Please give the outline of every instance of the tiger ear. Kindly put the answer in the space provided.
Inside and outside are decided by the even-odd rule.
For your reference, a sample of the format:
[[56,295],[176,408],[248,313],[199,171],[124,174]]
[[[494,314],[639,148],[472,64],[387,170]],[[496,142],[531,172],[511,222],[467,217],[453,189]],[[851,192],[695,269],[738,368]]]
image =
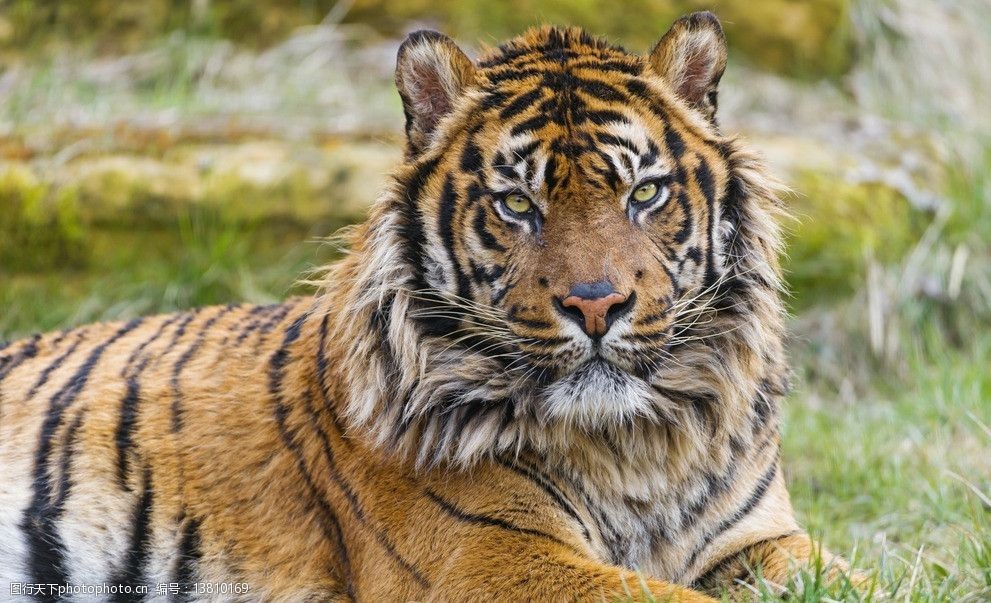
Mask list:
[[428,146],[439,122],[451,112],[457,99],[475,79],[475,65],[451,39],[437,32],[422,30],[409,34],[400,47],[398,53],[395,79],[403,104],[406,118],[407,152],[410,157],[418,155]]
[[717,105],[717,86],[726,66],[727,52],[725,37],[719,20],[713,13],[706,11],[693,13],[678,19],[652,50],[649,60],[654,70],[673,87],[677,95],[714,122]]

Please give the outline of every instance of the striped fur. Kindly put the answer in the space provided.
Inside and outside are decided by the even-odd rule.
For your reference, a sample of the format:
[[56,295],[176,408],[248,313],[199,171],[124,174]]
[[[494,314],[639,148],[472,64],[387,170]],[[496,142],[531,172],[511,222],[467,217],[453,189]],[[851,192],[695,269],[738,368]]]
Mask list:
[[[365,223],[351,230],[349,255],[327,269],[318,295],[269,306],[228,306],[86,327],[10,343],[0,353],[0,583],[115,583],[152,586],[146,600],[584,600],[647,591],[685,601],[710,600],[693,586],[717,591],[751,565],[765,565],[765,577],[780,582],[812,549],[794,521],[779,464],[778,401],[787,388],[783,335],[776,186],[742,142],[718,132],[715,90],[726,58],[721,29],[713,16],[701,12],[678,21],[648,57],[637,56],[574,29],[537,28],[472,62],[448,39],[435,33],[413,33],[400,51],[397,80],[407,114],[408,156]],[[556,303],[575,283],[605,279],[629,301],[599,341],[587,337]],[[247,593],[156,595],[158,583],[246,583]],[[535,210],[515,215],[500,202],[507,190],[527,195]],[[629,192],[648,179],[662,191],[650,205],[634,205]]]

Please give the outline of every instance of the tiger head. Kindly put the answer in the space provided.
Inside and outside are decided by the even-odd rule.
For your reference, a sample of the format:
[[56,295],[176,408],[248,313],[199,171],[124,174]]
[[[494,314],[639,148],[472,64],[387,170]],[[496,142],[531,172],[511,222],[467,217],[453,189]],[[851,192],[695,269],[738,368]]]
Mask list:
[[433,32],[411,33],[399,50],[396,80],[406,114],[406,161],[351,243],[353,254],[331,278],[342,301],[338,324],[346,350],[347,413],[354,423],[372,430],[382,445],[414,453],[421,463],[450,459],[464,462],[511,448],[568,446],[577,433],[616,440],[666,425],[716,438],[723,414],[743,415],[782,372],[774,193],[759,164],[732,139],[721,136],[716,122],[717,86],[726,64],[726,48],[720,22],[710,13],[697,13],[678,20],[647,56],[635,55],[576,29],[536,28],[472,61],[449,38]]

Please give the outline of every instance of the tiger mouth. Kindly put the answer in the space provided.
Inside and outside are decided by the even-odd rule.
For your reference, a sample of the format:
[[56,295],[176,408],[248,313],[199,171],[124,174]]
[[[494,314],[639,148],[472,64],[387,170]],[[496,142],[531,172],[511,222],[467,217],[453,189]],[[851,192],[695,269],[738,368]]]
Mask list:
[[643,379],[644,375],[639,374],[635,371],[621,365],[603,355],[601,348],[596,348],[591,356],[568,370],[562,372],[559,378],[578,381],[592,377],[614,381],[621,381],[634,377]]
[[597,350],[594,356],[581,364],[569,374],[577,378],[583,378],[593,374],[603,375],[618,378],[629,373],[607,359]]

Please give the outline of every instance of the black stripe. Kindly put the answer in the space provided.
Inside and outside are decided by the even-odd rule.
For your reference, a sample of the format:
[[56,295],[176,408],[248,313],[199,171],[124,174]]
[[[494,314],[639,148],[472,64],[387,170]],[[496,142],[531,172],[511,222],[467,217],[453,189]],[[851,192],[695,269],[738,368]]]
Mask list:
[[310,495],[312,504],[319,510],[323,520],[318,522],[325,539],[333,543],[338,554],[342,568],[342,573],[348,594],[353,601],[355,597],[354,583],[350,561],[350,556],[343,535],[343,529],[335,513],[327,503],[317,486],[307,467],[301,445],[296,441],[295,434],[286,424],[286,417],[289,409],[279,402],[275,410],[276,421],[284,444],[292,453],[296,461],[297,469]]
[[547,329],[553,325],[549,322],[518,317],[519,307],[514,305],[507,311],[506,320],[509,322],[534,329]]
[[642,74],[642,67],[631,60],[617,59],[606,59],[592,58],[584,62],[580,56],[570,65],[575,69],[592,69],[600,71],[604,73],[618,72],[635,76]]
[[[127,479],[130,450],[133,446],[133,435],[138,415],[137,408],[140,401],[140,383],[138,379],[151,360],[151,355],[146,355],[134,366],[135,362],[146,347],[158,339],[170,325],[176,322],[184,314],[175,314],[161,324],[154,334],[141,343],[131,354],[126,365],[121,372],[121,376],[126,378],[126,392],[121,402],[120,417],[115,434],[115,440],[117,447],[117,477],[120,487],[128,492],[130,489]],[[186,323],[192,320],[192,316],[186,316]]]
[[41,334],[36,334],[31,338],[12,355],[0,359],[0,383],[19,365],[26,360],[33,358],[37,355],[38,349],[38,343],[41,338]]
[[[737,173],[738,167],[734,162],[730,162],[731,174],[725,190],[720,202],[720,207],[724,217],[734,226],[734,232],[741,227],[744,217],[744,213],[745,201],[747,197],[747,186],[743,178]],[[731,242],[736,243],[738,238],[735,236]],[[746,237],[738,237],[742,240]]]
[[605,167],[592,166],[590,171],[601,177],[600,183],[601,185],[614,190],[618,189],[621,182],[621,178],[616,168],[612,163],[611,160],[604,160]]
[[[67,428],[60,453],[59,464],[58,489],[53,500],[44,500],[44,509],[28,509],[33,511],[29,522],[27,516],[21,526],[28,536],[30,569],[36,576],[38,567],[43,563],[46,576],[63,578],[59,584],[67,582],[68,575],[65,569],[64,546],[56,528],[64,512],[66,503],[73,484],[71,476],[72,460],[76,452],[76,442],[86,409],[84,406],[76,414],[72,422]],[[52,592],[34,594],[35,598],[42,601],[54,601],[58,600]]]
[[540,129],[546,126],[550,120],[547,114],[542,112],[526,120],[515,125],[511,131],[511,136],[515,136],[527,132]]
[[625,536],[621,535],[619,530],[612,522],[612,518],[585,489],[583,482],[574,476],[564,473],[558,475],[558,478],[564,480],[570,485],[571,491],[581,497],[584,508],[592,514],[594,519],[598,520],[595,524],[596,529],[610,553],[610,560],[615,564],[621,563],[629,549]]
[[546,493],[565,513],[576,521],[580,525],[583,536],[586,541],[590,541],[590,532],[587,526],[578,513],[574,506],[569,502],[561,491],[544,475],[534,468],[523,467],[509,461],[500,459],[499,463],[506,468],[511,470],[532,481]]
[[182,524],[182,529],[177,548],[177,558],[173,582],[179,583],[179,590],[178,601],[190,601],[191,587],[197,581],[198,569],[202,555],[200,529],[201,520],[191,517],[186,517]]
[[[311,424],[316,430],[321,441],[322,450],[330,468],[331,476],[346,495],[353,506],[358,506],[356,494],[342,479],[336,466],[334,454],[327,434],[320,426],[320,418],[312,403],[312,397],[308,389],[304,397],[304,405],[311,420]],[[349,595],[354,599],[354,578],[350,564],[349,554],[343,539],[343,532],[339,524],[334,532],[336,547],[341,557],[341,561],[344,581]],[[300,466],[305,471],[305,461],[298,455],[297,461],[304,464]],[[322,501],[314,485],[314,496]],[[426,588],[426,581],[422,580],[420,585]],[[393,555],[398,557],[394,549],[389,548]],[[415,576],[422,578],[418,573],[412,570]],[[337,520],[328,507],[328,512]],[[359,520],[364,519],[359,514]]]
[[[679,245],[684,244],[694,231],[693,222],[693,211],[686,192],[683,188],[677,195],[677,202],[682,211],[683,215],[682,219],[679,225],[679,230],[675,233],[674,242]],[[709,213],[711,216],[711,206]]]
[[[294,308],[296,304],[287,301],[277,306],[275,311],[269,319],[261,323],[257,328],[258,333],[262,335],[266,334],[273,330],[288,314],[290,310]],[[259,340],[256,344],[256,349],[263,339],[259,338]]]
[[624,84],[628,92],[633,96],[640,99],[649,101],[652,98],[652,94],[644,81],[639,79],[632,78],[624,82]]
[[140,387],[136,376],[130,376],[127,380],[127,387],[125,395],[121,402],[120,417],[115,434],[115,440],[117,448],[117,480],[122,489],[130,490],[127,480],[129,458],[129,454],[133,444],[133,434],[138,416],[137,407],[140,400]]
[[599,80],[574,78],[577,85],[577,90],[597,99],[609,102],[625,103],[630,100],[620,91],[611,85]]
[[483,165],[483,160],[480,148],[474,141],[469,139],[466,143],[462,152],[460,165],[463,172],[472,174],[482,169]]
[[[32,500],[23,517],[21,527],[25,534],[28,545],[28,569],[33,583],[50,584],[62,584],[68,581],[64,545],[57,529],[57,524],[62,508],[52,502],[53,486],[49,469],[53,438],[61,422],[62,415],[85,387],[92,371],[106,349],[141,323],[140,318],[129,322],[116,331],[113,336],[94,348],[86,360],[67,383],[50,398],[48,411],[40,429],[39,440],[35,453]],[[69,475],[62,475],[61,491],[67,493]]]
[[[348,442],[344,436],[346,429],[337,413],[337,406],[333,401],[331,394],[329,381],[327,376],[328,368],[328,363],[326,355],[326,348],[328,336],[328,328],[330,317],[329,313],[325,313],[321,323],[319,334],[319,345],[316,355],[318,377],[323,405],[323,411],[328,415],[341,438],[341,442],[346,446]],[[383,343],[382,349],[384,356],[390,353],[388,344]]]
[[426,238],[422,222],[422,215],[419,208],[420,196],[430,177],[438,165],[439,158],[433,158],[418,165],[412,176],[406,184],[405,191],[400,211],[403,218],[402,237],[406,243],[404,258],[414,274],[414,286],[418,289],[426,289],[426,282],[422,274],[425,268],[424,253],[423,249],[426,244]]
[[486,227],[487,216],[483,207],[477,206],[475,210],[475,215],[473,225],[475,231],[483,247],[490,250],[500,252],[505,252],[506,248],[500,244],[496,237]]
[[486,190],[478,180],[472,182],[468,185],[466,193],[467,201],[466,206],[468,207],[477,206],[479,203],[487,194]]
[[595,137],[599,142],[613,146],[621,147],[627,149],[639,157],[641,151],[634,142],[625,137],[615,135],[605,132],[600,131],[595,133]]
[[572,548],[551,534],[536,529],[521,527],[502,519],[483,515],[470,513],[459,508],[436,493],[428,489],[424,491],[427,496],[442,509],[445,513],[461,522],[496,527],[505,530],[542,538],[567,547]]
[[651,139],[647,139],[648,150],[646,152],[639,154],[639,166],[645,166],[651,165],[657,162],[660,151],[656,144]]
[[490,268],[486,266],[476,264],[474,260],[469,259],[469,265],[471,270],[473,281],[478,284],[493,285],[496,280],[504,274],[505,268],[500,265],[495,265]]
[[[486,78],[490,84],[498,84],[507,81],[518,81],[533,77],[542,76],[545,71],[537,69],[523,69],[513,66],[486,75]],[[500,90],[491,92],[490,95],[499,95],[499,100],[506,100],[502,97],[505,93]]]
[[508,180],[515,180],[518,176],[516,170],[515,164],[513,165],[507,164],[503,162],[499,162],[497,157],[491,167],[493,170]]
[[[441,416],[445,417],[444,424],[445,435],[443,444],[437,446],[437,453],[447,449],[448,440],[461,436],[472,422],[481,421],[498,412],[507,400],[501,400],[477,399],[465,401],[463,392],[446,395],[444,400],[440,405],[443,409]],[[439,461],[442,457],[440,454],[435,456]]]
[[[333,451],[327,434],[320,426],[319,417],[312,405],[312,401],[307,392],[304,396],[304,407],[310,415],[311,420],[310,424],[316,431],[321,440],[322,450],[329,467],[331,477],[343,493],[357,519],[367,526],[367,517],[354,490],[343,477],[338,469]],[[413,575],[414,579],[425,589],[430,585],[424,576],[409,562],[401,556],[382,531],[369,526],[379,542],[400,566]]]
[[269,388],[274,400],[274,415],[279,432],[285,446],[293,455],[296,461],[297,469],[310,494],[312,502],[320,512],[323,520],[318,522],[326,540],[334,543],[339,555],[346,585],[349,596],[354,600],[355,594],[350,563],[350,557],[345,544],[342,527],[335,513],[320,492],[308,469],[302,448],[286,421],[289,409],[282,399],[282,381],[284,368],[288,358],[288,348],[299,338],[306,315],[302,315],[286,329],[281,347],[272,355],[269,368]]
[[543,177],[544,183],[546,188],[549,193],[555,189],[558,183],[556,172],[557,172],[557,159],[552,155],[548,159],[545,165]]
[[87,408],[84,406],[77,411],[72,421],[67,428],[60,453],[59,470],[59,488],[55,497],[54,508],[58,510],[59,516],[64,510],[64,506],[70,493],[73,483],[71,478],[72,460],[76,453],[76,443],[78,439],[78,431],[82,424]]
[[129,356],[127,361],[120,373],[121,377],[125,376],[139,356],[145,349],[149,345],[158,339],[170,325],[176,322],[184,314],[176,313],[162,322],[158,329],[153,334],[134,349]]
[[[567,158],[576,161],[582,157],[585,153],[595,150],[596,144],[593,138],[585,132],[576,132],[573,136],[567,137],[559,137],[552,139],[549,146],[552,152],[562,154]],[[582,166],[575,166],[574,167],[579,168]]]
[[543,88],[538,87],[528,92],[520,94],[501,110],[499,116],[503,120],[509,120],[514,118],[528,108],[532,107],[543,95]]
[[[333,521],[338,525],[336,517],[320,493],[308,470],[302,448],[285,422],[290,410],[282,398],[282,381],[285,365],[289,359],[289,347],[298,339],[302,327],[307,317],[305,313],[286,329],[283,344],[272,356],[269,372],[269,390],[275,401],[276,407],[276,418],[285,443],[296,456],[298,467],[305,481],[309,484],[313,497],[326,516],[333,517]],[[399,554],[394,545],[382,531],[369,524],[364,511],[353,488],[343,479],[336,464],[335,457],[326,433],[319,425],[319,419],[307,391],[304,395],[304,407],[310,415],[311,420],[309,424],[316,430],[321,440],[323,454],[328,465],[331,478],[341,490],[357,520],[366,526],[375,536],[378,542],[396,562],[414,578],[423,589],[429,588],[429,582],[413,565]],[[343,547],[343,541],[339,536],[340,549],[347,563],[346,551]],[[350,566],[346,565],[345,570],[350,576]],[[348,578],[349,589],[352,580]]]
[[698,557],[717,537],[737,524],[751,512],[763,499],[777,474],[779,466],[777,453],[768,471],[760,478],[751,494],[739,508],[703,537],[702,541],[695,548],[679,574],[679,581],[694,564]]
[[324,411],[329,414],[338,429],[339,433],[344,434],[344,427],[338,422],[338,418],[336,414],[336,406],[332,400],[329,381],[327,373],[329,368],[326,353],[326,348],[328,336],[328,330],[330,318],[329,312],[322,317],[319,333],[318,347],[316,353],[316,365],[318,381],[322,398],[324,405]]
[[619,157],[622,164],[629,174],[634,174],[637,172],[634,168],[632,160],[630,159],[630,155],[626,153],[619,153]]
[[603,109],[589,110],[585,113],[585,118],[595,124],[600,126],[613,123],[625,124],[629,124],[630,122],[627,116],[619,111]]
[[699,162],[695,170],[695,178],[704,196],[707,203],[710,207],[714,205],[716,194],[714,177],[708,164],[703,157],[698,157]]
[[715,216],[715,183],[712,173],[704,159],[700,157],[695,172],[695,177],[700,188],[704,194],[707,206],[707,211],[709,247],[707,251],[706,284],[714,283],[718,277],[715,270],[716,233]]
[[684,154],[686,150],[685,144],[683,139],[677,131],[672,126],[668,125],[665,129],[665,143],[674,160],[680,163],[680,159]]
[[68,347],[65,352],[60,355],[49,364],[42,372],[27,394],[26,399],[29,400],[46,384],[52,372],[59,368],[62,364],[78,347],[85,335],[85,331],[81,331],[73,343]]
[[183,314],[183,318],[177,325],[168,344],[164,347],[162,355],[164,355],[171,351],[180,339],[185,333],[187,327],[203,308],[196,308]]
[[245,318],[247,324],[239,333],[235,341],[235,346],[240,346],[249,335],[260,327],[265,314],[278,308],[282,307],[281,304],[266,305],[256,306],[250,310]]
[[534,153],[541,144],[541,139],[536,139],[518,148],[509,150],[509,152],[518,162],[523,161],[531,161]]
[[[142,474],[141,493],[132,512],[132,527],[129,544],[123,560],[123,566],[115,572],[109,584],[129,585],[133,587],[145,584],[143,577],[143,571],[150,552],[149,548],[151,535],[150,527],[153,501],[153,490],[151,480],[151,471],[149,467],[145,466]],[[119,592],[110,599],[122,603],[135,600],[132,596]],[[180,551],[183,549],[180,543]]]
[[470,285],[468,277],[461,268],[457,258],[454,230],[458,196],[455,191],[452,176],[448,175],[443,188],[438,215],[438,231],[447,252],[449,261],[456,278],[457,288],[457,295],[462,298],[468,298],[470,294]]
[[[763,539],[749,545],[744,549],[731,554],[717,562],[709,569],[692,583],[692,587],[705,589],[714,588],[722,584],[733,584],[735,579],[744,579],[751,575],[751,569],[758,569],[747,567],[747,551],[774,541],[803,533],[802,530],[795,530],[781,535]],[[735,561],[743,565],[742,570],[739,574],[729,577],[723,575]]]

